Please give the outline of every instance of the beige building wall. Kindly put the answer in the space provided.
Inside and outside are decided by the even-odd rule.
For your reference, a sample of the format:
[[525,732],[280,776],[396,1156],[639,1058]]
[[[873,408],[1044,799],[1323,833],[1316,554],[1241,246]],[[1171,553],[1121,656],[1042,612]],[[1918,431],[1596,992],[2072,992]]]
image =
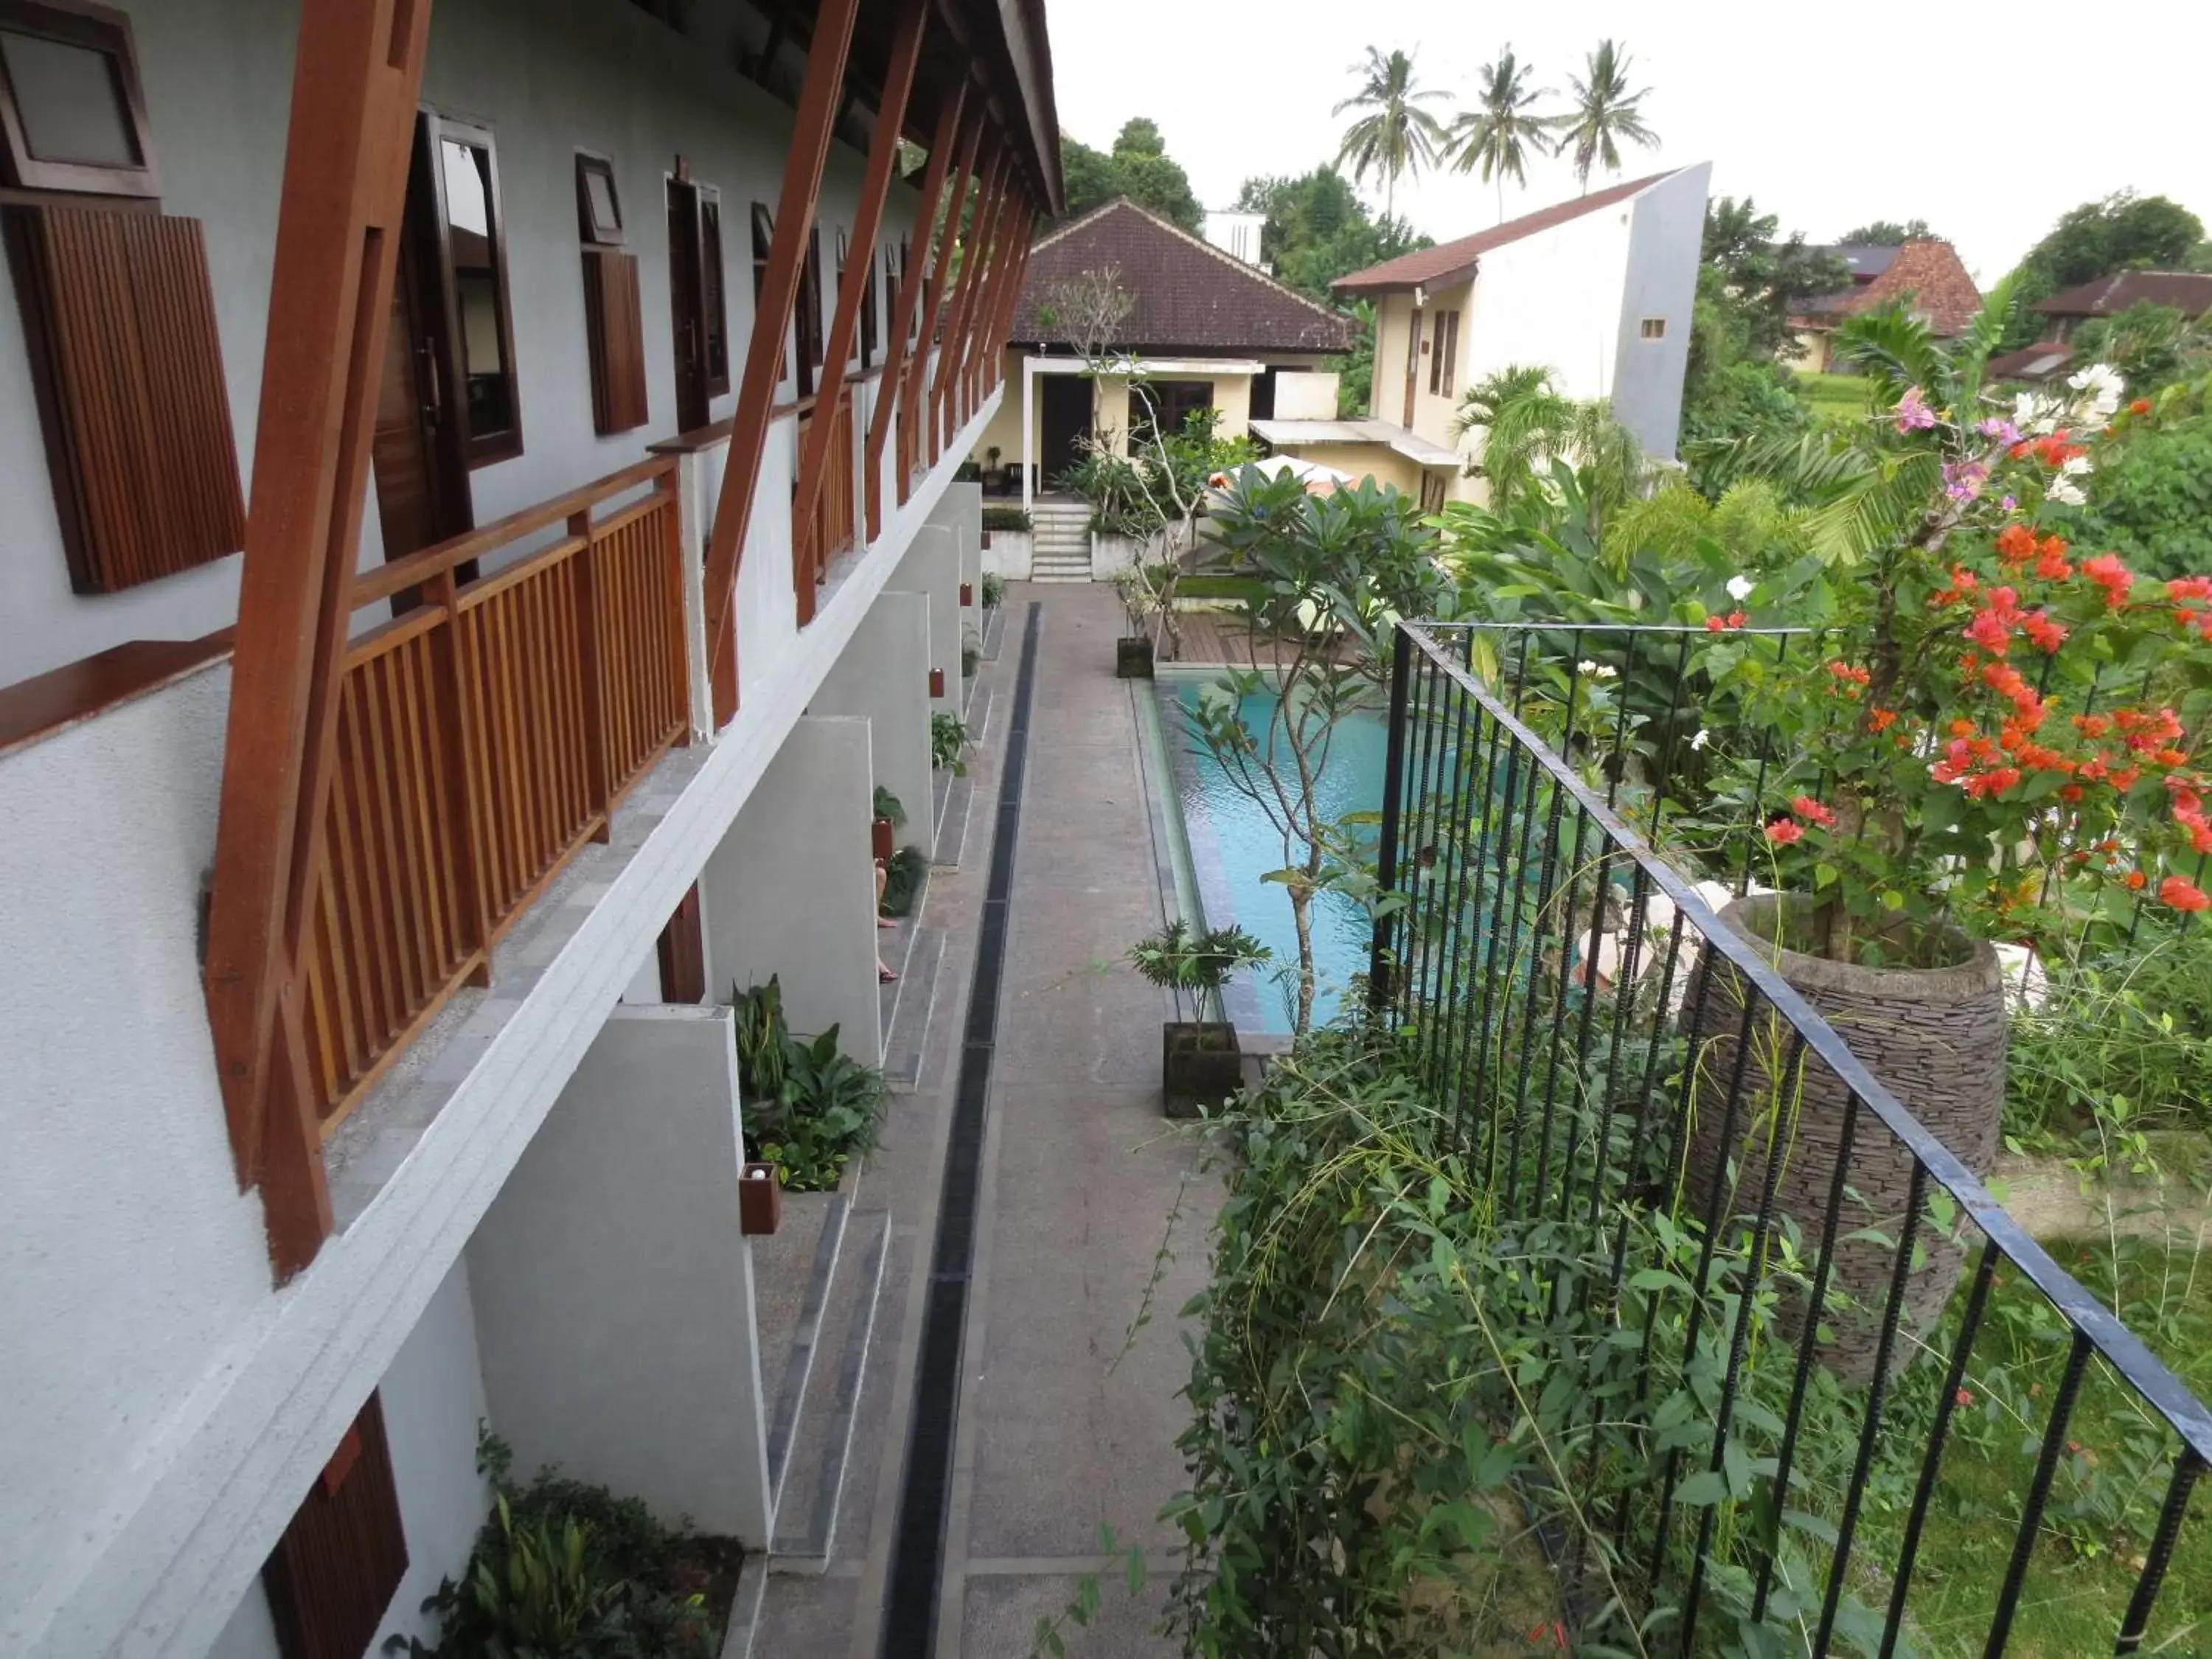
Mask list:
[[[1407,342],[1413,307],[1412,294],[1385,295],[1378,313],[1378,343],[1370,413],[1394,424],[1403,425],[1427,441],[1448,447],[1462,448],[1462,440],[1453,432],[1453,420],[1461,398],[1469,383],[1474,285],[1472,282],[1426,295],[1414,359],[1413,420],[1406,421],[1406,382]],[[1440,314],[1456,310],[1459,319],[1449,392],[1429,391]]]
[[1000,466],[1017,465],[1022,459],[1022,376],[1026,354],[1010,349],[1004,354],[1005,380],[1004,395],[969,458],[980,465],[988,465],[988,451],[994,446],[1001,450]]
[[1423,470],[1417,463],[1380,443],[1297,443],[1279,446],[1280,452],[1342,472],[1355,479],[1371,477],[1378,487],[1394,487],[1408,495],[1419,495]]

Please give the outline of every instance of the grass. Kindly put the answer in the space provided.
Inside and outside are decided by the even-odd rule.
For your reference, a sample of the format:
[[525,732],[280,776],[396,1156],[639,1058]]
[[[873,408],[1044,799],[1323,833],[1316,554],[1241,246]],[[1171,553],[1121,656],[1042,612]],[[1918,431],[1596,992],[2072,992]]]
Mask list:
[[1796,388],[1811,406],[1817,419],[1824,422],[1854,422],[1869,414],[1871,385],[1864,376],[1837,374],[1800,374],[1796,376]]
[[1263,586],[1258,578],[1237,574],[1199,573],[1185,576],[1176,584],[1176,598],[1235,600],[1247,602],[1261,594]]
[[[1966,1376],[1970,1402],[1956,1412],[1917,1563],[1908,1608],[1923,1653],[1982,1653],[2067,1357],[2066,1331],[2039,1292],[2016,1273],[2001,1269]],[[2093,1359],[2069,1424],[2069,1449],[2058,1464],[2007,1652],[2033,1659],[2109,1652],[2138,1578],[2179,1443],[2102,1359]],[[2212,1270],[2192,1220],[2202,1206],[2170,1176],[2166,1188],[2136,1185],[2112,1193],[2101,1233],[2045,1241],[2057,1262],[2118,1315],[2200,1397],[2212,1393]],[[2201,1485],[2179,1540],[2143,1650],[2185,1656],[2212,1651],[2212,1493]],[[1910,1481],[1874,1498],[1859,1559],[1878,1574],[1885,1595],[1910,1504]],[[1898,1443],[1923,1446],[1931,1376],[1940,1388],[1941,1368],[1924,1364],[1905,1380],[1899,1402],[1917,1426]],[[1946,1329],[1955,1329],[1972,1273],[1963,1276]]]

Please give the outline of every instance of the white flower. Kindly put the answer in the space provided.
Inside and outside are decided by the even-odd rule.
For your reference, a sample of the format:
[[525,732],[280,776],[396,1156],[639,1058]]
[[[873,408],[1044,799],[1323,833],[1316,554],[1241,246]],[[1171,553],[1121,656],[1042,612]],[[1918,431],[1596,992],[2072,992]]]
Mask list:
[[1701,750],[1708,745],[1711,737],[1710,731],[1701,727],[1691,739],[1689,745],[1693,751]]
[[1726,590],[1732,599],[1741,603],[1748,598],[1754,589],[1755,584],[1745,576],[1739,574],[1730,578],[1726,585]]
[[2068,477],[2080,477],[2088,474],[2092,470],[2092,463],[2086,455],[2076,455],[2069,458],[2062,465],[2061,472]]
[[2086,498],[2081,490],[2069,479],[2062,476],[2053,480],[2046,491],[2045,501],[2069,506],[2079,506],[2084,504]]
[[2048,434],[2056,429],[2055,405],[2040,399],[2033,393],[2024,392],[2016,395],[2013,419],[2016,428],[2024,434],[2037,435]]
[[1578,675],[1584,675],[1597,680],[1611,679],[1617,677],[1617,671],[1611,666],[1600,664],[1591,659],[1582,659],[1576,664],[1576,671]]
[[2069,378],[2068,386],[2087,395],[2084,407],[2088,415],[2098,421],[2107,418],[2118,409],[2124,392],[2124,382],[2120,374],[2109,364],[2099,362],[2088,365]]

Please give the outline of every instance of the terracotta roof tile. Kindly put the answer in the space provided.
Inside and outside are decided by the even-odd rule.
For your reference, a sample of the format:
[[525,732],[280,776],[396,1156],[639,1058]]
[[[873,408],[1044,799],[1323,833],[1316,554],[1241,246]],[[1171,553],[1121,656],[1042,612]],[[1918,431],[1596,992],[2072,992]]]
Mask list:
[[1340,279],[1333,285],[1336,292],[1353,294],[1407,289],[1463,271],[1476,263],[1480,255],[1625,200],[1673,174],[1668,171],[1623,183],[1539,210],[1467,237],[1401,256]]
[[1135,302],[1117,344],[1134,349],[1220,352],[1290,351],[1337,353],[1352,349],[1358,331],[1352,319],[1307,299],[1249,264],[1121,198],[1054,231],[1035,244],[1009,334],[1010,344],[1066,343],[1065,334],[1042,324],[1038,314],[1052,286],[1089,272],[1114,267]]
[[2212,274],[2155,270],[2116,272],[2075,286],[2027,307],[2032,312],[2047,315],[2079,317],[2113,315],[2144,301],[2174,308],[2192,318],[2212,313]]
[[1906,243],[1875,279],[1854,289],[1803,301],[1791,320],[1824,325],[1880,306],[1893,299],[1908,299],[1912,309],[1925,315],[1936,335],[1950,337],[1964,332],[1982,307],[1982,295],[1948,242],[1927,239]]

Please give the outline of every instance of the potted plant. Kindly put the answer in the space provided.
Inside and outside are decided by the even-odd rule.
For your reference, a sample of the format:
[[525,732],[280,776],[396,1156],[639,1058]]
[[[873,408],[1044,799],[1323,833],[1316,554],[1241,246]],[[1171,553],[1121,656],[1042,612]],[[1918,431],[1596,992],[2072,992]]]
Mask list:
[[[1721,787],[1757,806],[1755,846],[1776,893],[1739,899],[1723,911],[1929,1129],[1978,1175],[1994,1160],[2005,1089],[2005,990],[1991,940],[2043,943],[2056,922],[2125,928],[2141,903],[2194,912],[2210,902],[2191,877],[2212,844],[2198,733],[2212,708],[2212,578],[2141,582],[2113,555],[2079,556],[2060,533],[2102,451],[2156,416],[2147,399],[2122,407],[2119,377],[2102,364],[2083,368],[2059,394],[1984,398],[1979,373],[1996,331],[1986,316],[1954,354],[1900,311],[1852,319],[1838,337],[1886,390],[1887,414],[1826,458],[1838,484],[1814,520],[1836,544],[1814,550],[1851,571],[1836,587],[1845,627],[1784,667],[1729,636],[1757,618],[1760,589],[1746,581],[1742,608],[1711,619],[1702,669],[1747,709],[1735,777]],[[1710,956],[1692,994],[1711,1078],[1741,1077],[1744,1109],[1725,1146],[1717,1110],[1700,1111],[1690,1158],[1693,1189],[1706,1196],[1728,1182],[1735,1209],[1757,1207],[1778,1115],[1789,1127],[1776,1206],[1805,1223],[1824,1212],[1850,1091],[1820,1064],[1778,1077],[1788,1042],[1741,1030],[1748,990],[1731,965]],[[1894,1233],[1912,1179],[1912,1155],[1863,1114],[1851,1157],[1851,1200],[1865,1212],[1845,1224],[1832,1279],[1866,1315],[1839,1320],[1832,1366],[1863,1376],[1896,1257],[1875,1228]],[[1958,1245],[1936,1238],[1907,1286],[1907,1313],[1923,1328],[1946,1304],[1961,1261]]]
[[1111,580],[1127,620],[1129,631],[1116,639],[1116,677],[1122,678],[1151,678],[1154,671],[1154,642],[1151,624],[1162,605],[1162,596],[1140,565],[1133,564],[1115,570]]
[[907,823],[906,812],[898,797],[883,785],[876,785],[873,793],[872,834],[872,852],[874,859],[888,861],[896,851],[895,832]]
[[994,445],[987,447],[987,477],[991,488],[1004,492],[1004,477],[1000,463],[1002,449],[1000,446]]
[[1241,1088],[1241,1055],[1235,1025],[1227,1019],[1222,994],[1231,976],[1239,969],[1260,965],[1271,957],[1267,947],[1237,927],[1195,930],[1179,918],[1133,947],[1128,958],[1144,979],[1176,994],[1179,1009],[1187,997],[1197,1018],[1164,1022],[1162,1054],[1164,1111],[1170,1117],[1195,1117],[1202,1106],[1219,1105]]

